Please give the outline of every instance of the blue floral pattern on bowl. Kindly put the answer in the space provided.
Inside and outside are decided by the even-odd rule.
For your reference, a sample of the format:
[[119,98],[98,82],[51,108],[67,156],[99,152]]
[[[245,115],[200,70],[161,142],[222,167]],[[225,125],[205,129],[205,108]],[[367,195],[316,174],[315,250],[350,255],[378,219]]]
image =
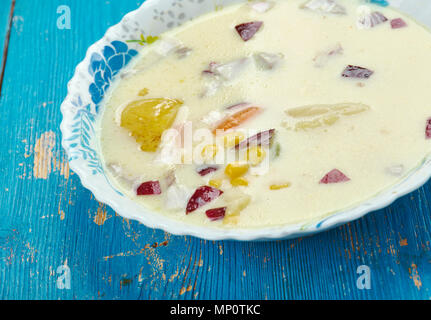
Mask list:
[[126,43],[119,41],[113,41],[110,46],[105,46],[102,51],[102,55],[95,53],[92,54],[89,68],[89,72],[94,78],[94,82],[90,85],[89,90],[93,101],[96,106],[101,102],[105,93],[109,87],[113,78],[118,74],[118,72],[130,62],[132,58],[138,54],[137,50],[129,49]]
[[81,158],[88,163],[88,165],[92,170],[92,175],[101,174],[105,174],[97,152],[91,143],[91,137],[94,136],[96,119],[99,112],[99,105],[102,100],[104,95],[109,88],[112,80],[120,71],[124,67],[130,62],[132,58],[138,54],[137,50],[129,49],[126,43],[119,41],[113,41],[110,46],[105,46],[100,54],[95,52],[91,56],[89,68],[89,73],[95,81],[89,85],[89,91],[94,107],[92,110],[92,104],[83,105],[82,98],[79,96],[76,101],[72,101],[72,105],[77,109],[71,125],[72,135],[64,140],[69,144],[70,151],[69,156],[69,161],[75,161]]

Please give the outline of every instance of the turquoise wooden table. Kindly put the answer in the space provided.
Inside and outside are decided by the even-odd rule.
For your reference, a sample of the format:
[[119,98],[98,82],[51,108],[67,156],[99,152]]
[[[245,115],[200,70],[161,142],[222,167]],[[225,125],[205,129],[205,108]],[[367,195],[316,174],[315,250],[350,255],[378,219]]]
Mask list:
[[[371,214],[360,220],[318,235],[301,239],[260,243],[216,242],[175,236],[123,219],[103,204],[95,201],[91,193],[82,187],[78,177],[69,170],[67,159],[60,145],[61,137],[59,126],[61,119],[59,107],[66,94],[67,82],[72,77],[75,66],[84,58],[87,47],[103,36],[108,27],[118,22],[124,14],[138,7],[143,1],[129,0],[0,0],[0,56],[6,61],[0,103],[0,299],[321,299],[431,299],[431,219],[430,215],[431,183],[395,202],[392,206]],[[71,28],[58,28],[57,19],[70,8]]]

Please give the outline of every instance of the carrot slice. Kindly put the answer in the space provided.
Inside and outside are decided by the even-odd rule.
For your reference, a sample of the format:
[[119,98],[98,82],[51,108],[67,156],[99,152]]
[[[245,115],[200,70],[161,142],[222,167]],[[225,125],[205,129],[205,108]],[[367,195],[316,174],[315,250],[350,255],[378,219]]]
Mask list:
[[249,107],[229,116],[224,119],[214,128],[213,133],[217,135],[217,131],[226,131],[228,130],[239,126],[247,120],[253,117],[262,110],[258,107]]

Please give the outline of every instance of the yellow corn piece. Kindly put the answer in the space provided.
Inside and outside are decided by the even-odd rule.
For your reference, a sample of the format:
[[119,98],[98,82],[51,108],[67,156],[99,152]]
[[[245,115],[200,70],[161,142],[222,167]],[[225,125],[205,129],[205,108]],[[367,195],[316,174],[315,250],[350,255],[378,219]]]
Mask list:
[[245,135],[241,132],[233,132],[228,134],[223,137],[224,143],[225,148],[231,148],[235,146],[245,139]]
[[232,179],[230,182],[232,186],[248,186],[248,180],[246,180],[246,179],[242,177],[237,177],[239,178]]
[[139,91],[138,95],[144,97],[142,96],[146,96],[149,92],[150,91],[146,88],[142,89],[141,91]]
[[270,186],[270,190],[278,190],[288,188],[292,185],[289,183],[285,183],[283,184],[275,184]]
[[215,188],[220,188],[222,185],[223,181],[219,179],[214,179],[209,181],[209,185]]
[[206,160],[210,160],[214,159],[218,151],[216,143],[211,145],[207,145],[202,149],[201,154],[203,159]]
[[233,162],[235,163],[228,164],[225,170],[225,174],[232,180],[236,178],[240,177],[244,175],[248,172],[249,168],[249,164],[245,164],[237,162]]
[[260,146],[256,146],[249,148],[247,151],[247,160],[252,166],[256,166],[260,164],[264,159],[266,156],[266,151]]

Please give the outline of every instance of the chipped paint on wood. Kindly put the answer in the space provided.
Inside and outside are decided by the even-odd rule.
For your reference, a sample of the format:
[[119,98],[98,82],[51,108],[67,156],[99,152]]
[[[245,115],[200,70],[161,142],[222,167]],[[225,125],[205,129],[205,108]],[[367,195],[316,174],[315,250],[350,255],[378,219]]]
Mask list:
[[138,250],[132,250],[115,254],[107,255],[109,256],[104,256],[102,260],[107,261],[116,257],[126,257],[137,256],[143,254],[145,250],[146,250],[150,247],[145,247]]
[[63,160],[61,161],[60,170],[60,175],[62,175],[66,180],[69,179],[70,173],[69,163],[66,156],[65,156]]
[[98,205],[97,211],[93,219],[94,223],[100,226],[101,226],[112,216],[108,216],[107,213],[106,205],[102,203],[99,202],[99,207]]
[[179,275],[179,271],[177,268],[176,271],[174,274],[173,273],[169,279],[170,282],[174,281],[178,276]]
[[48,131],[43,133],[37,141],[34,147],[34,156],[33,177],[40,179],[47,179],[52,170],[53,162],[53,150],[55,146],[56,142],[56,134],[52,131]]
[[[51,173],[60,171],[59,172],[67,181],[70,176],[70,172],[69,163],[67,157],[64,153],[59,153],[58,148],[59,148],[56,144],[56,133],[52,131],[48,131],[43,133],[42,133],[36,141],[34,145],[28,145],[27,139],[21,140],[25,145],[24,160],[34,155],[33,164],[33,177],[37,179],[48,179]],[[19,178],[24,178],[27,176],[26,171],[26,167],[24,163],[19,164],[23,168],[23,172]]]
[[180,295],[182,295],[186,293],[186,292],[190,292],[193,288],[190,284],[187,288],[183,287],[182,287],[180,291]]
[[414,263],[412,263],[410,268],[409,269],[410,276],[414,283],[414,284],[418,290],[420,290],[422,286],[422,282],[417,269],[417,265]]

